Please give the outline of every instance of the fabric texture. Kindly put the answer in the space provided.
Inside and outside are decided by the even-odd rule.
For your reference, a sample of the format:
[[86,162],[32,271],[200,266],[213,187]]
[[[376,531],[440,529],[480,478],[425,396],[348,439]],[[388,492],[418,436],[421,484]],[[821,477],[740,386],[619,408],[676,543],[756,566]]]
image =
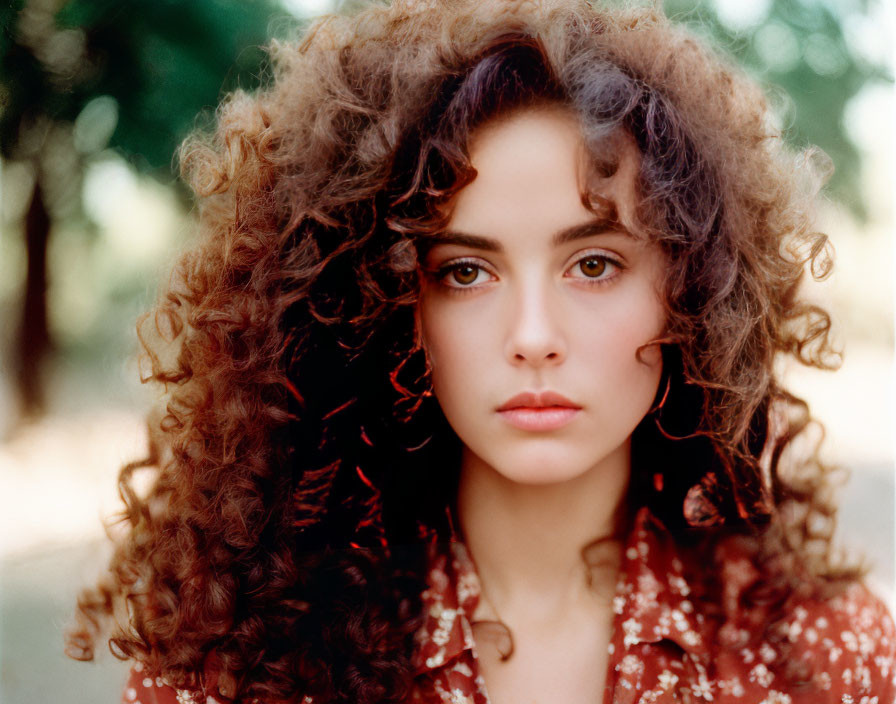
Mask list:
[[[743,544],[735,538],[719,543],[714,565],[699,565],[675,544],[674,537],[644,508],[638,514],[624,547],[613,605],[614,619],[603,704],[690,704],[709,701],[718,704],[890,704],[896,703],[896,627],[884,603],[858,582],[830,600],[804,598],[775,629],[767,641],[754,637],[764,633],[768,615],[761,606],[745,610],[741,596],[760,577]],[[422,597],[427,620],[416,636],[414,687],[411,704],[491,704],[479,667],[471,620],[480,599],[480,582],[474,564],[463,542],[454,539],[450,544],[431,546],[428,586]],[[204,672],[205,699],[195,699],[166,685],[163,680],[146,677],[139,662],[133,666],[121,701],[125,704],[227,704],[231,701],[217,691],[215,658],[209,658]],[[695,596],[697,586],[685,576],[714,568],[722,585],[722,602],[711,615],[704,612]],[[804,672],[802,685],[788,679],[774,664],[782,659]]]

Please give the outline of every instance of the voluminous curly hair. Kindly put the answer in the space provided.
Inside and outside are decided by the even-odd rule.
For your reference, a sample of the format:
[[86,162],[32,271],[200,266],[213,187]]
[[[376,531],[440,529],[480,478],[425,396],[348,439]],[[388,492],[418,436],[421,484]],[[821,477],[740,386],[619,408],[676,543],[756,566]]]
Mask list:
[[[468,150],[470,133],[488,120],[529,105],[556,103],[576,111],[599,174],[613,172],[613,135],[625,129],[641,149],[639,220],[669,257],[664,284],[668,323],[663,341],[665,405],[635,429],[628,509],[646,505],[686,544],[705,551],[732,532],[751,540],[764,575],[752,596],[785,609],[801,583],[828,584],[857,576],[830,564],[831,509],[826,468],[811,443],[789,452],[811,421],[806,404],[780,386],[772,365],[781,354],[821,368],[834,365],[827,314],[796,295],[806,268],[820,278],[830,269],[825,237],[813,231],[812,206],[821,181],[816,159],[788,151],[760,88],[654,9],[607,10],[580,1],[406,2],[316,20],[299,42],[271,45],[275,80],[257,94],[234,93],[219,108],[216,130],[189,138],[180,153],[184,176],[197,194],[201,237],[177,264],[169,286],[138,327],[154,380],[168,390],[166,413],[150,421],[150,455],[120,471],[123,531],[105,578],[79,596],[78,621],[66,637],[70,656],[88,660],[110,620],[117,622],[108,643],[118,658],[135,658],[179,688],[196,691],[206,655],[219,657],[236,701],[298,701],[307,694],[328,702],[399,702],[408,693],[413,635],[420,626],[428,541],[447,540],[461,447],[432,394],[425,357],[414,329],[421,247],[444,224],[451,197],[474,177]],[[137,493],[134,474],[143,467],[155,472],[148,494]]]

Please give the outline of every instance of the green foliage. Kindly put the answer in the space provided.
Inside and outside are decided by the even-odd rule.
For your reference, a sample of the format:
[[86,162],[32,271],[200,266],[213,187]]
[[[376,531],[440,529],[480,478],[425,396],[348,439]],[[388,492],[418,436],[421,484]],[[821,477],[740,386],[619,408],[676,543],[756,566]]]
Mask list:
[[870,81],[893,81],[883,67],[870,64],[857,55],[844,36],[843,25],[844,18],[817,0],[771,0],[766,16],[752,26],[734,29],[725,25],[712,4],[690,0],[665,0],[665,10],[669,16],[690,25],[716,45],[734,56],[748,72],[765,85],[776,103],[782,118],[787,140],[798,149],[815,144],[830,156],[836,168],[829,186],[831,195],[844,203],[861,219],[865,211],[860,185],[860,154],[845,130],[844,117],[849,101]]
[[[42,117],[72,123],[81,115],[82,147],[88,151],[110,145],[126,155],[137,167],[171,181],[172,154],[181,140],[196,125],[197,115],[210,115],[224,93],[238,87],[253,88],[263,80],[264,50],[272,28],[295,25],[274,0],[133,0],[68,0],[44,30],[44,36],[29,36],[19,25],[20,11],[31,12],[42,3],[18,1],[5,4],[0,11],[3,32],[0,38],[0,155],[15,158],[27,133]],[[836,166],[830,192],[860,215],[863,211],[858,175],[860,157],[844,129],[843,118],[849,100],[870,80],[890,80],[881,67],[869,65],[855,54],[843,35],[842,18],[818,0],[771,0],[766,16],[753,26],[734,30],[722,23],[713,3],[689,0],[665,0],[667,14],[690,25],[733,56],[780,99],[788,140],[797,147],[816,144],[829,154]],[[340,3],[345,10],[354,3]]]
[[[107,118],[111,108],[114,130],[108,136],[108,144],[126,155],[138,169],[168,177],[173,151],[195,124],[197,113],[212,111],[224,93],[239,87],[253,89],[262,79],[265,57],[262,47],[268,41],[272,24],[287,17],[273,0],[214,0],[185,2],[174,0],[69,0],[54,17],[44,17],[41,23],[21,22],[23,15],[8,7],[0,17],[7,23],[0,66],[0,88],[5,99],[0,125],[0,148],[4,157],[14,158],[24,130],[44,116],[54,121],[74,123],[93,99],[104,98],[88,115],[81,132],[91,130],[90,118]],[[25,2],[24,13],[41,14]],[[92,147],[107,146],[87,139]]]
[[[225,92],[238,88],[252,89],[262,81],[265,57],[261,47],[269,41],[272,25],[288,29],[292,23],[273,0],[20,0],[0,7],[0,156],[23,166],[33,177],[22,226],[27,261],[40,264],[27,267],[15,350],[18,390],[23,409],[35,414],[44,406],[40,369],[55,345],[50,325],[47,282],[54,279],[58,297],[62,278],[48,271],[65,229],[74,231],[83,243],[96,230],[83,208],[82,185],[85,172],[111,146],[138,170],[175,185],[172,156],[181,140],[196,126],[197,114],[211,115]],[[103,336],[116,306],[113,296],[94,287],[93,306],[106,312],[95,317],[104,324],[79,332],[81,340],[103,350]],[[83,295],[92,286],[86,280],[66,289]],[[135,300],[140,291],[129,287],[123,298]],[[186,199],[186,189],[178,184],[177,192]]]

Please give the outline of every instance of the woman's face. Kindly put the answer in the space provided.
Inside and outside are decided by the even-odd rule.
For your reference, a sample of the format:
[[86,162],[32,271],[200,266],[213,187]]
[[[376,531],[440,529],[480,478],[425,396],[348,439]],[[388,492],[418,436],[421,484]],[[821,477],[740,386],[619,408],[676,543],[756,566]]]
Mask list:
[[[431,248],[421,247],[424,274],[418,311],[421,334],[431,363],[434,392],[447,419],[464,445],[465,462],[473,456],[512,481],[536,485],[574,478],[607,461],[628,461],[630,434],[652,405],[661,373],[660,349],[651,345],[638,360],[637,349],[663,332],[664,312],[659,290],[664,258],[658,245],[648,243],[633,225],[639,153],[630,138],[621,139],[618,170],[601,184],[599,192],[615,205],[616,219],[598,217],[583,205],[581,197],[587,173],[583,139],[575,115],[559,107],[526,109],[480,128],[473,136],[469,152],[478,176],[453,199],[446,231],[433,236]],[[560,395],[574,408],[557,408],[558,398],[512,398],[527,393]]]

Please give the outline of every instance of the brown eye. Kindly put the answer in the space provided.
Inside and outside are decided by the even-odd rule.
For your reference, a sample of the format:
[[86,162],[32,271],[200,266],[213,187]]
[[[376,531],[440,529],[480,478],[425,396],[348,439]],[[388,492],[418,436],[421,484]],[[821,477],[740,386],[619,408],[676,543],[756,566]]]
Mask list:
[[472,284],[477,278],[479,267],[467,264],[461,264],[452,268],[452,277],[458,284],[465,285]]
[[597,277],[605,273],[607,263],[605,259],[600,257],[588,257],[580,261],[581,271],[588,277]]

